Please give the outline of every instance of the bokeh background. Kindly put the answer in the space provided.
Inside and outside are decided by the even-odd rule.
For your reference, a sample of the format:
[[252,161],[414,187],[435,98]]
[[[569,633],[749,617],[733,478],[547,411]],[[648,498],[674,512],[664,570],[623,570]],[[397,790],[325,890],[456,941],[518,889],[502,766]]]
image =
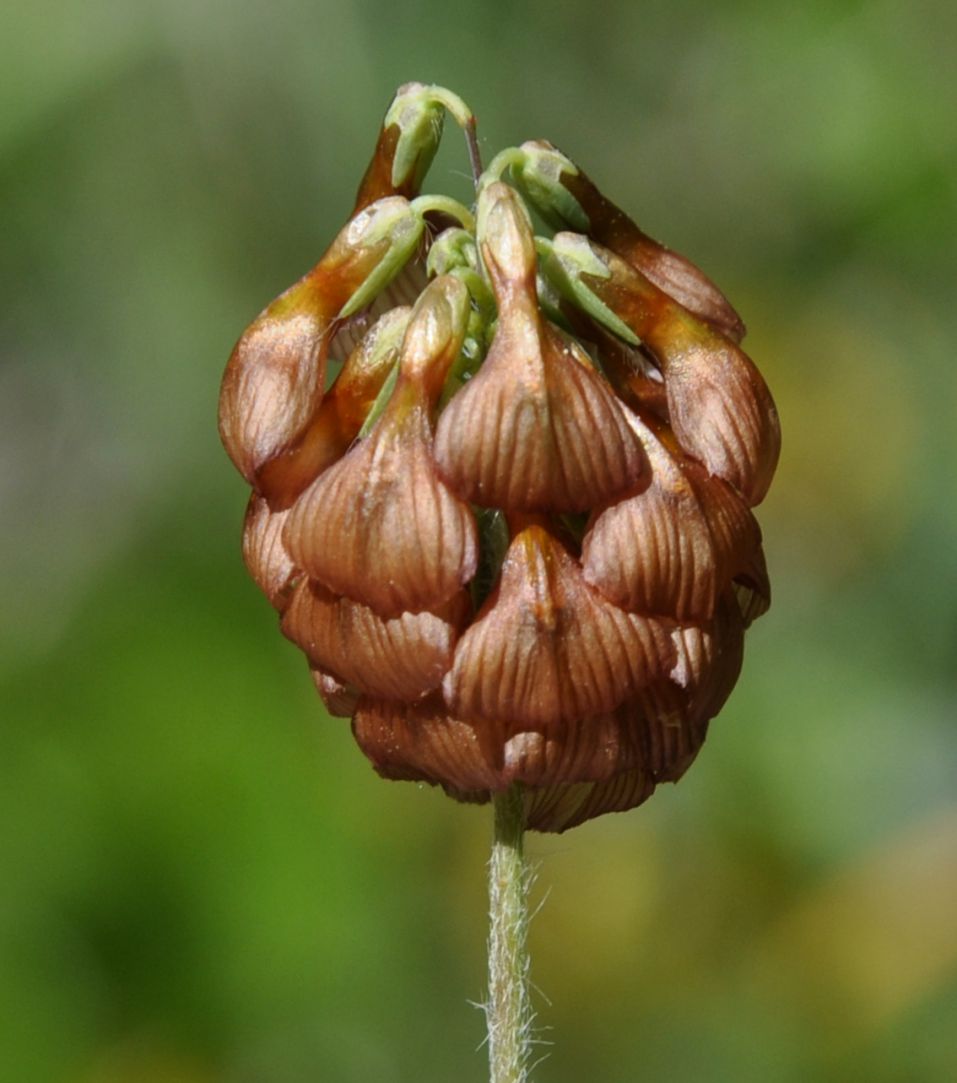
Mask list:
[[[346,723],[324,718],[303,664],[241,567],[238,540],[246,492],[218,444],[215,421],[219,375],[236,336],[262,305],[312,264],[345,217],[393,87],[411,78],[450,84],[475,108],[486,153],[533,136],[552,138],[655,235],[692,256],[720,282],[750,323],[748,346],[777,395],[786,442],[777,482],[761,512],[776,596],[771,613],[750,632],[744,676],[692,772],[637,811],[529,842],[538,867],[533,945],[546,1083],[660,1081],[947,1083],[957,1078],[957,595],[955,213],[957,8],[948,0],[803,3],[483,2],[127,0],[12,0],[0,18],[0,1007],[0,1078],[11,1083],[465,1083],[485,1077],[481,1013],[488,815],[421,788],[378,781],[352,744]],[[451,124],[430,185],[467,195],[465,148]]]

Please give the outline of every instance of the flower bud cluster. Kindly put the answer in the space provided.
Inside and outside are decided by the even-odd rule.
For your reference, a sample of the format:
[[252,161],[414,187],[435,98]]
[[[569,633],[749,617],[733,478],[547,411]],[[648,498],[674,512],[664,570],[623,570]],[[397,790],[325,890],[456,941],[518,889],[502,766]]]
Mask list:
[[[281,616],[281,629],[307,656],[317,689],[331,714],[351,717],[355,739],[382,777],[437,783],[458,800],[485,801],[490,793],[521,783],[530,828],[558,832],[602,813],[631,808],[687,769],[737,680],[746,628],[771,602],[760,531],[752,509],[765,496],[777,462],[780,438],[776,410],[764,381],[740,346],[744,324],[716,286],[689,261],[649,238],[556,148],[540,140],[501,152],[478,179],[475,212],[445,197],[418,194],[439,139],[446,110],[470,132],[472,117],[460,99],[442,88],[408,84],[390,106],[352,216],[313,269],[266,308],[241,337],[225,369],[219,427],[229,456],[253,489],[242,536],[246,567]],[[536,236],[529,205],[550,230]]]

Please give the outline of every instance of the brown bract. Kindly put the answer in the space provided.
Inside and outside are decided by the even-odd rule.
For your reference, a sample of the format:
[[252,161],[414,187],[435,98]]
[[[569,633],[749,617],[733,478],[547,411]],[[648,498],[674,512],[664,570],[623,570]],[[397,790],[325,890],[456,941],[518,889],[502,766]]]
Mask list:
[[243,559],[249,573],[273,606],[280,612],[286,608],[296,581],[301,575],[289,556],[282,541],[282,533],[287,517],[286,512],[273,512],[264,498],[253,492],[249,501],[243,526],[242,545]]
[[598,783],[576,783],[529,790],[526,795],[526,818],[529,829],[559,833],[606,813],[629,810],[643,803],[654,791],[656,783],[650,772],[638,768],[618,773],[606,781]]
[[[310,482],[341,457],[358,435],[364,421],[396,360],[410,309],[402,306],[390,310],[371,326],[350,352],[339,374],[303,432],[285,451],[264,466],[259,477],[260,486],[275,508],[287,508]],[[332,345],[338,343],[342,332],[337,332]]]
[[541,525],[533,523],[516,532],[508,549],[498,586],[458,645],[452,670],[444,682],[445,697],[453,713],[465,718],[510,718],[522,724],[547,724],[594,716],[613,708],[669,669],[674,652],[663,624],[617,608],[586,583],[580,567],[564,546]]
[[259,469],[293,440],[309,420],[321,400],[331,322],[336,312],[318,297],[311,281],[307,279],[292,287],[260,315],[246,331],[234,349],[225,373],[220,399],[220,434],[227,452],[244,478],[255,486]]
[[653,357],[646,347],[625,343],[567,302],[562,305],[561,314],[577,336],[590,343],[604,372],[618,397],[632,410],[652,418],[657,423],[667,426],[669,421],[667,397],[663,377]]
[[529,787],[559,786],[571,783],[605,781],[620,773],[638,767],[658,778],[699,748],[704,729],[676,723],[671,717],[646,715],[636,703],[625,704],[611,713],[575,723],[528,728],[516,723],[479,721],[465,722],[451,715],[439,697],[430,696],[414,704],[402,704],[365,697],[360,700],[355,711],[353,731],[364,752],[383,776],[440,784],[459,796],[506,788],[516,782]]
[[307,490],[293,508],[286,534],[287,545],[298,565],[333,590],[375,607],[382,615],[395,615],[407,610],[417,612],[444,601],[468,581],[475,572],[478,551],[474,519],[467,505],[458,500],[437,476],[431,454],[431,429],[427,406],[415,398],[411,388],[395,401],[402,409],[388,409],[373,432]]
[[[663,245],[642,231],[627,214],[604,196],[585,173],[576,166],[574,171],[562,172],[560,181],[579,205],[590,223],[589,233],[592,238],[628,262],[658,287],[694,315],[713,326],[733,341],[740,342],[746,329],[742,319],[722,292],[708,276],[683,255]],[[553,145],[542,139],[522,145],[534,149],[556,150]]]
[[445,276],[429,285],[411,317],[402,347],[398,385],[373,431],[313,484],[294,506],[285,534],[286,545],[295,563],[332,590],[367,604],[384,617],[419,611],[442,604],[474,576],[479,552],[474,518],[468,506],[454,496],[436,473],[432,452],[432,413],[447,371],[462,345],[467,319],[467,293],[459,280]]
[[722,479],[710,477],[699,465],[681,455],[677,449],[669,450],[649,426],[632,413],[629,420],[642,442],[650,467],[650,483],[640,493],[612,505],[595,516],[584,538],[582,557],[585,579],[616,604],[626,609],[684,620],[705,620],[712,616],[719,591],[734,576],[745,569],[762,540],[756,520],[742,498]]
[[439,421],[436,437],[436,461],[453,488],[464,498],[481,505],[527,511],[580,512],[638,484],[644,465],[642,450],[613,393],[578,344],[561,336],[539,313],[535,283],[535,252],[530,223],[513,190],[498,182],[481,193],[480,216],[485,212],[481,251],[498,304],[498,326],[490,351],[478,374],[452,399]]
[[714,617],[709,621],[675,626],[671,634],[676,653],[676,660],[669,674],[670,682],[684,691],[683,718],[692,725],[698,725],[716,715],[730,694],[737,680],[742,663],[744,626],[741,613],[732,591],[726,590],[716,609]]
[[330,674],[311,666],[310,671],[315,686],[329,714],[334,717],[351,718],[355,711],[359,700],[359,695],[357,691]]
[[714,338],[702,340],[695,329],[680,343],[678,334],[667,350],[656,350],[664,369],[671,425],[678,439],[689,454],[704,464],[710,472],[733,484],[752,506],[759,504],[765,497],[776,467],[780,450],[780,429],[776,410],[763,380],[750,359],[731,343]]
[[471,608],[467,593],[459,593],[434,612],[405,613],[387,620],[362,604],[334,595],[316,581],[302,580],[297,586],[282,619],[282,632],[304,651],[311,665],[368,695],[413,702],[439,686],[450,665],[455,644]]
[[[355,210],[360,210],[386,195],[401,195],[411,199],[417,194],[437,148],[442,128],[442,108],[427,97],[427,87],[422,83],[411,82],[398,87],[392,106],[381,129],[374,152],[357,192]],[[405,162],[403,175],[396,176],[396,157],[403,128],[416,130],[414,158]]]
[[770,581],[763,547],[759,546],[752,554],[746,565],[734,578],[732,585],[746,627],[767,612],[770,607],[771,599]]
[[682,308],[633,268],[606,249],[592,243],[592,250],[611,273],[608,278],[584,274],[590,288],[634,333],[652,353],[663,374],[671,429],[686,453],[702,462],[709,472],[731,482],[753,507],[763,500],[772,479],[780,452],[780,426],[775,405],[765,382],[749,357],[733,342]]
[[334,321],[348,300],[377,268],[398,238],[404,243],[422,227],[405,199],[390,196],[355,214],[339,234],[316,266],[268,306],[241,336],[227,364],[220,395],[220,434],[227,451],[244,478],[259,489],[261,470],[297,440],[322,401],[329,344],[337,326]]
[[382,777],[440,784],[461,795],[500,788],[500,772],[496,770],[494,743],[483,729],[450,716],[441,696],[433,695],[412,704],[366,697],[360,700],[353,718],[353,733],[361,749]]
[[676,781],[690,765],[704,741],[710,719],[723,705],[736,679],[741,662],[742,624],[732,598],[724,597],[713,620],[690,626],[672,626],[671,637],[674,653],[670,669],[611,711],[594,717],[535,724],[498,718],[462,720],[435,693],[411,705],[366,697],[358,702],[352,729],[360,746],[382,776],[442,784],[452,795],[465,800],[480,799],[487,790],[501,790],[517,782],[528,788],[527,799],[531,827],[558,832],[601,812],[632,806],[649,796],[657,782]]
[[401,340],[411,308],[405,301],[415,300],[427,281],[419,260],[408,265],[368,308],[343,322],[337,320],[332,330],[328,353],[331,361],[337,353],[347,355],[342,369],[306,426],[282,451],[263,466],[256,483],[275,509],[288,508],[318,475],[344,454],[356,437],[396,361]]

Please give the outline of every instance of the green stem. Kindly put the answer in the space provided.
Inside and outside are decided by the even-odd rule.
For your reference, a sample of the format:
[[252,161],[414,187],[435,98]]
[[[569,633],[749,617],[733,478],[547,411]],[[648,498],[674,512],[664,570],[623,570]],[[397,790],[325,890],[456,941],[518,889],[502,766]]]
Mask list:
[[524,802],[520,787],[514,786],[509,790],[493,795],[494,819],[494,836],[489,871],[490,916],[489,955],[489,991],[486,1009],[491,1083],[527,1083],[530,1047],[531,1013],[528,986],[529,959],[527,945],[528,911],[528,875],[523,852],[523,836],[525,824]]
[[483,170],[481,152],[479,147],[476,129],[476,122],[473,115],[464,127],[467,144],[474,187],[477,189]]
[[473,232],[475,228],[475,221],[471,212],[461,202],[440,194],[428,194],[419,196],[411,202],[411,205],[421,216],[430,211],[439,211],[451,217],[457,221],[469,232]]

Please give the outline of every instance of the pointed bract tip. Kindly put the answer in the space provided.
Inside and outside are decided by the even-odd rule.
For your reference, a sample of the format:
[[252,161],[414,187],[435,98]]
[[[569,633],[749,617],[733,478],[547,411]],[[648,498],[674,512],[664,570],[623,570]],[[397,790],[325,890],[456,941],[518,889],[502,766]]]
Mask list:
[[595,280],[602,281],[613,278],[612,261],[617,259],[613,254],[597,247],[586,237],[578,233],[565,231],[556,234],[548,246],[542,248],[544,273],[559,292],[575,304],[594,320],[630,345],[637,346],[640,340],[634,332],[597,294],[594,287]]
[[482,257],[497,293],[514,285],[534,285],[536,256],[532,224],[525,206],[516,192],[503,182],[495,181],[483,188],[479,195],[477,214],[477,236]]
[[572,229],[587,233],[591,224],[586,211],[561,179],[565,176],[576,176],[580,173],[574,162],[549,142],[541,139],[524,142],[519,149],[520,155],[512,165],[512,172],[515,182],[545,220],[555,229]]
[[400,272],[416,250],[425,228],[424,220],[406,199],[398,195],[380,199],[354,216],[337,238],[329,252],[330,262],[348,265],[358,260],[364,264],[370,258],[374,259],[373,265],[358,282],[338,313],[339,319],[345,319],[369,305]]
[[406,378],[425,381],[432,393],[437,394],[443,383],[449,367],[458,355],[467,331],[470,304],[468,290],[462,282],[450,275],[443,275],[433,280],[420,296],[411,315],[402,348],[401,372]]
[[391,182],[397,189],[404,185],[419,187],[432,162],[441,138],[444,119],[444,108],[429,92],[431,88],[419,83],[409,83],[399,88],[385,116],[383,128],[396,127],[398,131],[391,171]]

